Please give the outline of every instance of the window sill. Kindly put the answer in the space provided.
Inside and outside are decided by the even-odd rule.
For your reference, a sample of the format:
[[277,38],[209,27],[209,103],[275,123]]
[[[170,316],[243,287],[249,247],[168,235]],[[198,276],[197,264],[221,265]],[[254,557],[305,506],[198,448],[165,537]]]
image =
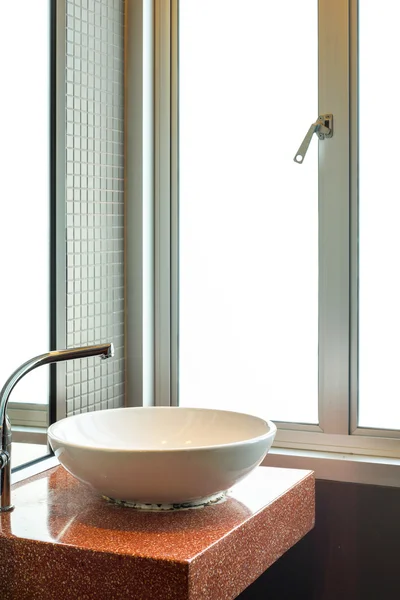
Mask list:
[[317,479],[395,487],[400,487],[400,459],[341,453],[280,448],[272,448],[263,462],[263,466],[267,466],[313,470]]
[[[298,450],[279,448],[272,448],[261,465],[266,466],[313,470],[317,479],[395,487],[400,487],[400,459],[348,454],[318,451]],[[58,458],[51,456],[12,474],[12,485],[59,465]]]

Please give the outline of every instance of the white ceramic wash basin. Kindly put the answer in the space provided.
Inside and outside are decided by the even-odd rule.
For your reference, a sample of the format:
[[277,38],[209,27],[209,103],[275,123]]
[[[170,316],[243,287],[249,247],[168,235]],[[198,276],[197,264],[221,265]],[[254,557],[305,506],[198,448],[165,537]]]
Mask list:
[[61,464],[74,476],[93,487],[96,491],[107,498],[136,505],[147,504],[201,504],[222,494],[258,466],[270,448],[277,430],[273,423],[254,416],[228,411],[179,407],[149,407],[112,409],[76,415],[54,423],[48,430],[49,442]]

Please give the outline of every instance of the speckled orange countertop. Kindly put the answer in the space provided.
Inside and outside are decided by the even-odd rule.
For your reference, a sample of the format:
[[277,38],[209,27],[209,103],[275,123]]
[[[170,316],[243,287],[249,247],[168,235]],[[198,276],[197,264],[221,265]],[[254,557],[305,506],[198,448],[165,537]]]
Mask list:
[[224,502],[202,508],[172,512],[145,512],[110,504],[72,477],[60,466],[13,486],[12,499],[16,510],[0,515],[0,600],[229,600],[234,598],[314,526],[314,476],[309,471],[260,467],[242,482],[235,486]]

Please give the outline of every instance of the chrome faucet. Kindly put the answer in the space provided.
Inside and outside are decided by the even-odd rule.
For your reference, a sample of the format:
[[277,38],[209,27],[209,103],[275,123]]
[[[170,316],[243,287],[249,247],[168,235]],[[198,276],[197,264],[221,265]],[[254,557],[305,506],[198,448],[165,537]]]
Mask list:
[[7,406],[10,395],[14,387],[22,377],[34,369],[40,366],[52,363],[93,356],[97,355],[104,359],[111,358],[114,354],[114,350],[112,342],[105,344],[55,351],[40,355],[29,360],[20,366],[8,379],[0,392],[0,512],[5,512],[13,509],[11,502],[11,440],[12,436],[11,429],[11,425],[6,413]]

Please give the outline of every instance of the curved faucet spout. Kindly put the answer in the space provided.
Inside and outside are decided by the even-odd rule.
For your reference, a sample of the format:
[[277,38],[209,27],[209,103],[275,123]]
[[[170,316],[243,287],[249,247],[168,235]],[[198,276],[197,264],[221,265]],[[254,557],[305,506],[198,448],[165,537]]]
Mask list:
[[58,351],[53,351],[40,355],[29,360],[23,364],[9,377],[0,392],[0,512],[12,510],[10,486],[11,472],[11,426],[6,414],[7,405],[11,393],[15,386],[27,373],[40,366],[57,362],[89,357],[94,356],[99,356],[104,359],[108,359],[114,355],[114,348],[112,343],[103,344]]

